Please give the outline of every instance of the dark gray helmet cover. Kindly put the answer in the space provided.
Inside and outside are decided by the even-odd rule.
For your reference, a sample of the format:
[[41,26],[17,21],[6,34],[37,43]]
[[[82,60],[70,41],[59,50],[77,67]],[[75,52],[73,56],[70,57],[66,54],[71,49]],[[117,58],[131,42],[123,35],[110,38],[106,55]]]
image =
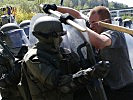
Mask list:
[[39,18],[38,18],[35,23],[33,28],[33,32],[35,36],[40,35],[43,37],[47,38],[50,37],[54,37],[61,36],[67,33],[63,31],[63,27],[61,23],[57,18],[49,16],[44,16]]

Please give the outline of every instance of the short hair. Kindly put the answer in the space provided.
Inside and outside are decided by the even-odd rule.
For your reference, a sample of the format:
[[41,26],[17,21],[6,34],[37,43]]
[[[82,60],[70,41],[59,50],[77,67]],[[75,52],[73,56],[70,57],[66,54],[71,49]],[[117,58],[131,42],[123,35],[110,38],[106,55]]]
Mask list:
[[111,15],[108,8],[107,8],[103,6],[96,6],[98,7],[94,7],[90,12],[90,15],[97,13],[100,17],[101,20],[110,19],[111,21]]

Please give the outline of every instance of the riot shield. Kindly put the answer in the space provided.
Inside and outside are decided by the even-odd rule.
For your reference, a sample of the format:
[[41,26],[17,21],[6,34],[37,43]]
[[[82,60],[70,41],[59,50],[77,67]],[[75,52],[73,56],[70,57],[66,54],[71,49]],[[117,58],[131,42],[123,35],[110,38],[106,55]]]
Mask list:
[[29,32],[30,24],[30,20],[25,20],[23,21],[19,24],[19,25],[21,29],[23,29],[29,39]]
[[[81,64],[83,68],[87,68],[93,66],[95,64],[95,60],[92,48],[90,43],[88,34],[85,32],[81,32],[76,29],[73,27],[69,25],[65,25],[63,24],[64,31],[65,30],[67,30],[67,34],[64,36],[62,36],[63,40],[62,44],[60,45],[63,47],[67,48],[76,53],[77,53],[80,59]],[[93,100],[105,100],[107,99],[102,85],[101,80],[95,79],[91,81],[93,82],[92,83],[86,86],[88,90],[88,92],[89,92],[92,99]],[[86,27],[85,22],[84,20],[80,19],[75,19],[74,21],[83,27]]]
[[[77,49],[79,46],[80,45],[84,43],[84,41],[88,40],[87,41],[89,44],[89,41],[88,34],[85,32],[82,33],[75,28],[69,25],[67,25],[63,24],[64,31],[65,29],[67,32],[67,34],[63,36],[62,35],[63,41],[61,44],[61,46],[69,49],[73,51],[78,54]],[[84,22],[84,20],[80,19],[75,19],[75,22],[78,23],[83,26],[85,25]],[[84,58],[88,58],[87,57],[86,47],[84,47],[83,46],[82,51]]]
[[133,36],[130,35],[126,33],[124,33],[125,37],[128,50],[129,57],[132,69],[133,69]]
[[45,14],[43,13],[39,13],[35,15],[34,15],[31,19],[29,31],[29,35],[30,47],[29,45],[30,48],[34,46],[38,41],[38,39],[32,34],[34,23],[37,19],[43,16],[45,16]]
[[28,26],[26,27],[23,28],[23,29],[28,38],[29,38],[29,28],[31,27]]

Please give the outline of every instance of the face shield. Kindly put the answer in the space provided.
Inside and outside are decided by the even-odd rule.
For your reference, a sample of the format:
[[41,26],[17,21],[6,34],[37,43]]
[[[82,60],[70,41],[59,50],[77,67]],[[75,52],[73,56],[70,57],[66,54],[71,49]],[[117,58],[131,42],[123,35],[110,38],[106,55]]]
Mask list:
[[14,29],[16,30],[12,30],[4,33],[4,36],[2,36],[2,40],[5,41],[5,42],[11,51],[12,52],[13,52],[16,56],[23,45],[28,46],[29,45],[29,41],[23,29]]
[[29,38],[29,28],[31,27],[27,26],[23,28],[24,31],[27,37]]

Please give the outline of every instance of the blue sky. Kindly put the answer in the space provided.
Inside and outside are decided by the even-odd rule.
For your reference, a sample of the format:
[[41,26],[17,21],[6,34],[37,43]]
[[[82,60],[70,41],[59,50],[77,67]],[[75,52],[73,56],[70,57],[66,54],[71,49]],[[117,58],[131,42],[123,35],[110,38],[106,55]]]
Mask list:
[[129,7],[133,7],[133,0],[108,0],[109,2],[112,1],[122,3],[128,5]]

